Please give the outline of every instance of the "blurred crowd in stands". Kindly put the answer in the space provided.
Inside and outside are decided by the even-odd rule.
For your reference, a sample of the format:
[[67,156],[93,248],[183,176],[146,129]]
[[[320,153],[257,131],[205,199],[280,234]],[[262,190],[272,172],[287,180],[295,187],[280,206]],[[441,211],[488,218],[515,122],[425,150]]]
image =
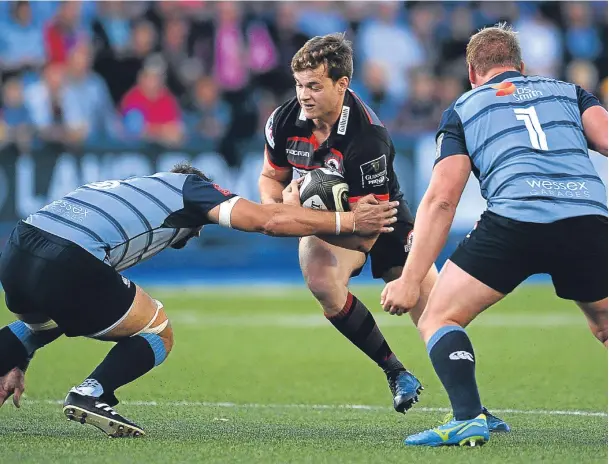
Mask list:
[[267,117],[278,105],[295,93],[289,64],[294,53],[312,36],[345,30],[355,47],[355,72],[351,87],[377,112],[394,137],[411,136],[436,129],[442,111],[468,87],[464,54],[469,36],[478,29],[505,19],[518,30],[528,74],[540,74],[574,82],[597,95],[607,106],[607,2],[269,2],[220,2],[175,0],[155,2],[26,2],[0,2],[0,65],[1,83],[0,140],[16,142],[26,151],[34,139],[77,146],[102,140],[132,142],[143,141],[173,147],[202,140],[212,140],[231,165],[239,162],[239,142],[260,135]]

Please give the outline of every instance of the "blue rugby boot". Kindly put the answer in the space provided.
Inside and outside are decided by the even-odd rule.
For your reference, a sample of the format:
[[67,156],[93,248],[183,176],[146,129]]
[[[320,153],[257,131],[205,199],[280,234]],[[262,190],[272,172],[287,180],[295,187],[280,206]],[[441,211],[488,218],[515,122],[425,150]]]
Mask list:
[[[483,406],[482,413],[487,417],[487,424],[490,432],[497,433],[506,433],[511,431],[511,427],[502,419],[492,414]],[[450,422],[453,418],[452,413],[448,413],[444,419],[444,423]]]
[[386,374],[388,382],[393,398],[393,405],[395,410],[400,413],[404,413],[412,407],[418,400],[418,396],[424,388],[418,379],[413,374],[406,370],[395,370],[391,371],[387,371]]
[[427,446],[431,447],[448,446],[480,446],[486,443],[490,437],[488,425],[484,414],[481,414],[473,419],[459,421],[453,420],[447,423],[420,433],[409,436],[404,440],[404,444],[408,446]]
[[511,431],[511,427],[502,419],[490,413],[487,409],[483,407],[482,413],[486,416],[487,420],[488,427],[490,432],[506,433]]

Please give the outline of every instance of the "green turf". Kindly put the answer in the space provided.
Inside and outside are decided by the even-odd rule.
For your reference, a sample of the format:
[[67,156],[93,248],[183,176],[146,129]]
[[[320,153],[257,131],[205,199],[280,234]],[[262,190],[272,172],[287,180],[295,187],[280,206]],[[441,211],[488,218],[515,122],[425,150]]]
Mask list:
[[[391,399],[382,373],[327,323],[312,298],[301,290],[268,291],[257,289],[158,291],[151,293],[163,301],[173,323],[177,343],[167,361],[149,375],[119,391],[120,411],[144,427],[148,435],[140,440],[109,440],[95,429],[64,421],[60,405],[46,400],[60,400],[71,386],[83,380],[110,347],[97,341],[61,339],[36,355],[27,376],[27,398],[21,410],[5,406],[0,411],[0,462],[174,463],[185,462],[416,462],[607,462],[607,417],[543,414],[539,411],[607,412],[607,351],[590,335],[582,315],[569,303],[557,299],[547,287],[524,287],[475,322],[469,330],[476,350],[481,395],[488,408],[525,411],[500,414],[515,428],[512,434],[494,437],[481,449],[413,449],[402,446],[404,436],[438,424],[444,413],[421,408],[447,408],[448,402],[430,364],[423,345],[406,317],[390,319],[378,309],[379,288],[360,289],[357,293],[373,311],[396,354],[427,386],[419,404],[404,417],[389,409]],[[339,405],[368,405],[374,408],[350,410]],[[0,322],[10,321],[7,311],[0,311]],[[236,403],[233,407],[217,405],[226,402]]]

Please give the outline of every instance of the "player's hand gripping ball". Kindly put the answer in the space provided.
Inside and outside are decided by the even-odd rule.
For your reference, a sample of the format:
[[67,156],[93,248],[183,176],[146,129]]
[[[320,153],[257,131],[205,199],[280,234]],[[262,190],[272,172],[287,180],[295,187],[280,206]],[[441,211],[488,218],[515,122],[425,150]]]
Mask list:
[[305,175],[300,188],[300,199],[302,206],[313,209],[344,212],[349,210],[348,194],[349,188],[341,174],[336,171],[325,168],[320,168],[309,172]]

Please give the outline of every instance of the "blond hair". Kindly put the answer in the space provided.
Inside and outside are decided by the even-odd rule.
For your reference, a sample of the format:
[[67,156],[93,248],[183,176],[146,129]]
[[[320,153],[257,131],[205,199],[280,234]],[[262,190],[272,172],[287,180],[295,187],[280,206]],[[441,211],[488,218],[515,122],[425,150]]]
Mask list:
[[318,36],[313,38],[306,42],[302,48],[295,54],[291,62],[291,69],[293,73],[308,70],[315,69],[322,65],[326,68],[327,75],[335,82],[342,77],[347,77],[351,80],[353,72],[353,54],[352,45],[350,41],[346,39],[344,33],[336,33],[323,36]]
[[513,67],[520,70],[522,59],[522,55],[516,32],[507,23],[503,22],[495,25],[495,26],[482,29],[471,37],[466,49],[466,61],[478,75],[483,76],[487,74],[492,68],[506,66]]

